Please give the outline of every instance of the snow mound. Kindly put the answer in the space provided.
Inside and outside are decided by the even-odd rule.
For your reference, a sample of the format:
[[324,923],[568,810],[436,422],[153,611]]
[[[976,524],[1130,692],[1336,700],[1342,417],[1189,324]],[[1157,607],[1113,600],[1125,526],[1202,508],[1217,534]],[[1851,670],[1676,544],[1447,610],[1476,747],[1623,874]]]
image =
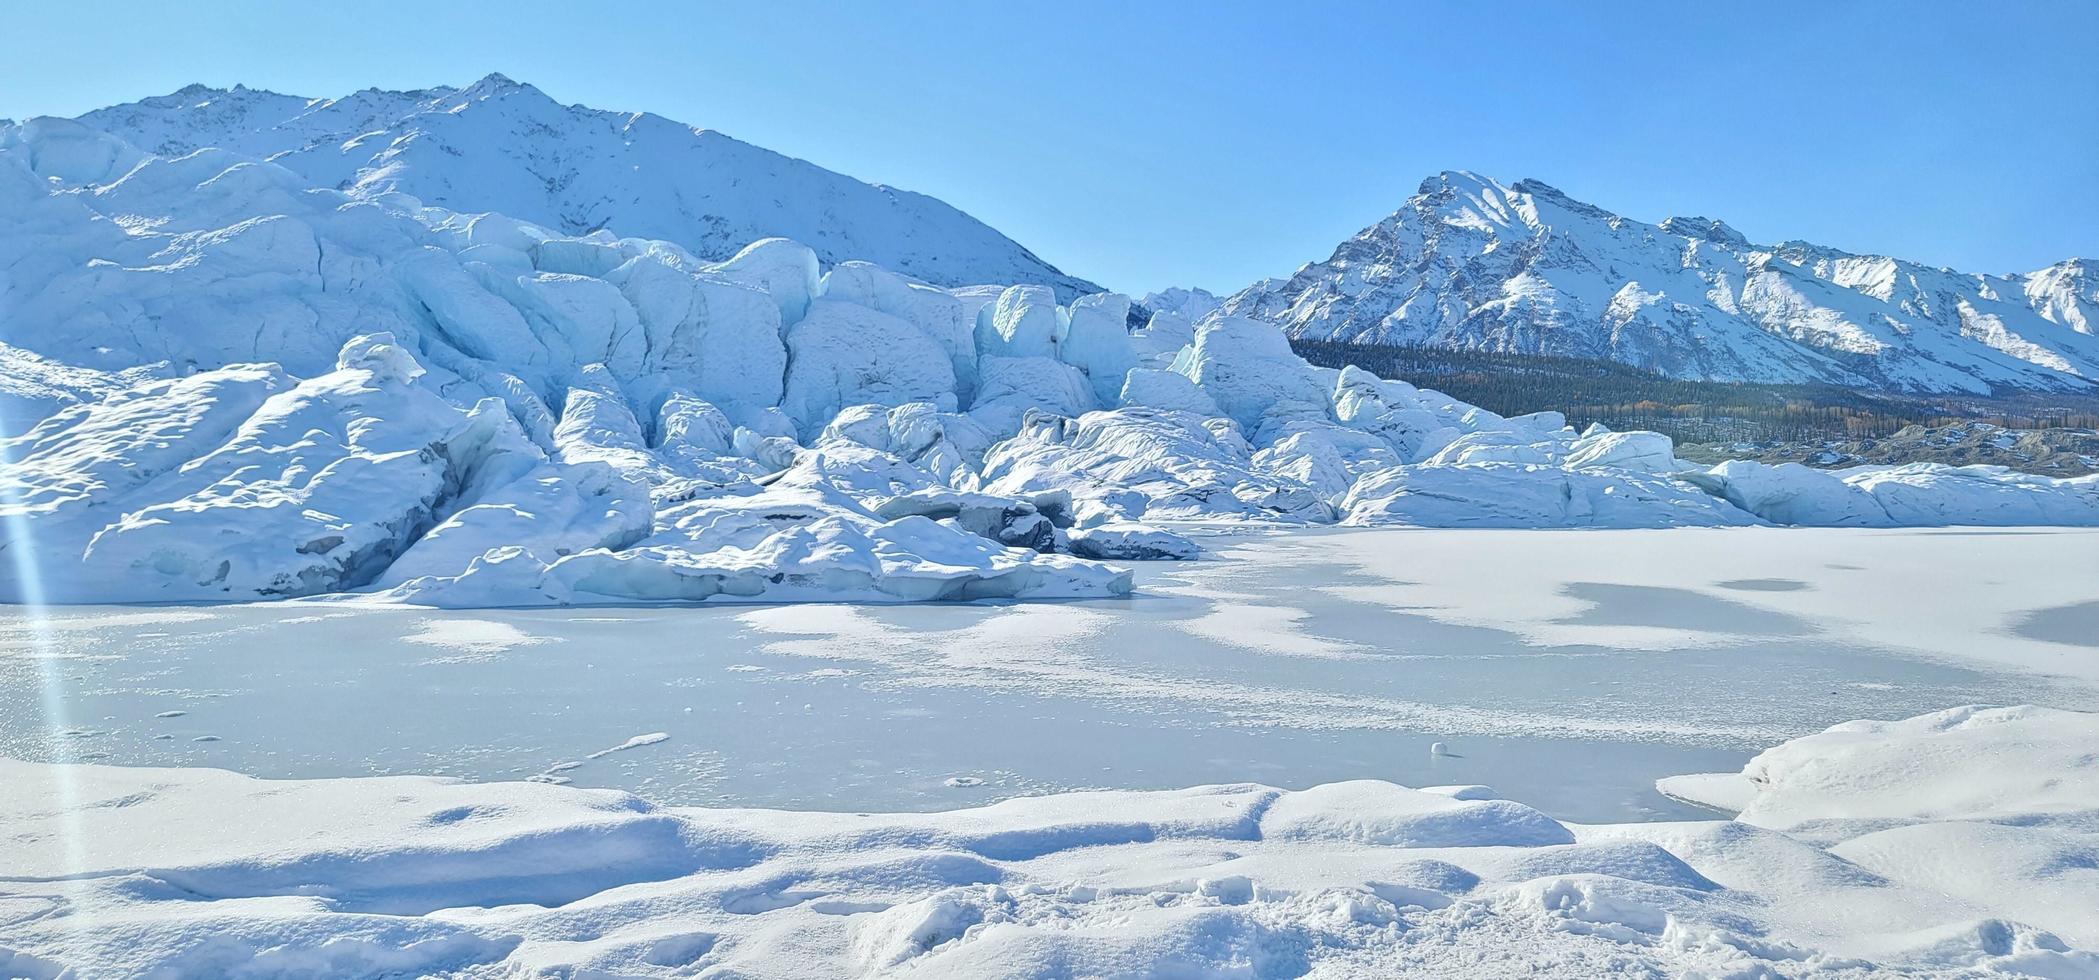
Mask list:
[[[2027,706],[1996,708],[1966,706],[1897,721],[1852,721],[1769,749],[1752,759],[1739,776],[1752,792],[1738,809],[1743,822],[1781,829],[1822,821],[1879,821],[2008,820],[2031,814],[2067,814],[2099,808],[2099,715]],[[1663,780],[1665,792],[1704,801],[1709,796],[1686,783]]]
[[2011,974],[2084,977],[2099,967],[2099,882],[2089,873],[2099,788],[2089,777],[2094,716],[2035,708],[1959,709],[1899,722],[1854,722],[1771,749],[1748,767],[1758,798],[1740,820],[1571,826],[1477,786],[1417,790],[1366,780],[1288,791],[1244,783],[1173,791],[1060,793],[947,812],[882,814],[658,807],[623,793],[529,782],[474,785],[417,776],[269,781],[213,770],[0,763],[0,822],[0,906],[34,911],[0,925],[0,965],[23,975],[468,974],[831,976],[1251,975],[1814,976]]

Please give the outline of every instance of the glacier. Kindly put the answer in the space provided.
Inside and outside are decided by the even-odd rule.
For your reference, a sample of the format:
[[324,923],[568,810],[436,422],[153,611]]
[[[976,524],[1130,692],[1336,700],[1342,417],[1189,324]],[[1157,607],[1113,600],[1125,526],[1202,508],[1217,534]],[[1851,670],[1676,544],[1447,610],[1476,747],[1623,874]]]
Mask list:
[[[349,594],[366,601],[462,606],[678,601],[922,600],[1117,596],[1132,588],[1125,561],[1199,557],[1208,530],[1250,526],[1554,527],[2099,525],[2099,477],[2047,480],[1988,467],[1880,467],[1834,472],[1735,461],[1704,469],[1677,461],[1665,436],[1572,429],[1555,412],[1510,418],[1362,370],[1315,368],[1292,354],[1282,329],[1190,293],[1131,299],[1026,281],[952,285],[775,237],[712,258],[667,238],[565,233],[517,216],[436,206],[387,183],[319,181],[286,159],[157,139],[151,152],[85,122],[42,118],[0,129],[0,265],[0,517],[8,528],[0,599],[19,602],[230,601]],[[291,105],[245,93],[253,106],[196,139],[242,132]],[[527,98],[486,85],[476,99]]]
[[[1982,394],[2024,390],[2091,395],[2099,392],[2099,283],[2086,260],[2072,259],[2026,274],[1980,275],[1796,241],[1757,245],[1721,220],[1673,216],[1653,225],[1611,213],[1534,179],[1508,183],[1460,170],[1426,179],[1400,209],[1340,244],[1328,258],[1249,286],[1223,301],[1226,311],[1278,322],[1292,337],[1607,359],[1685,379],[1785,383],[1813,382],[1905,392]],[[1186,290],[1154,294],[1168,308],[1186,299]]]

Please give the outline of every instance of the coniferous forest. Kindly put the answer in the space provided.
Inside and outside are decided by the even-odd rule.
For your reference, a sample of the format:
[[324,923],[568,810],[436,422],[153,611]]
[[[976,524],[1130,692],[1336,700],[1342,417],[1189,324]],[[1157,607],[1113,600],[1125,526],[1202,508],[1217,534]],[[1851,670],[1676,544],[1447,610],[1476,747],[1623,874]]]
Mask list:
[[1913,424],[1940,425],[1961,421],[1985,422],[2009,428],[2099,428],[2099,396],[2006,393],[1991,396],[1882,394],[1831,385],[1716,382],[1677,379],[1606,360],[1442,348],[1293,339],[1292,348],[1313,364],[1335,368],[1352,364],[1384,377],[1403,380],[1509,416],[1548,410],[1562,411],[1577,428],[1598,421],[1613,429],[1646,429],[1661,432],[1682,443],[1781,442],[1885,437]]

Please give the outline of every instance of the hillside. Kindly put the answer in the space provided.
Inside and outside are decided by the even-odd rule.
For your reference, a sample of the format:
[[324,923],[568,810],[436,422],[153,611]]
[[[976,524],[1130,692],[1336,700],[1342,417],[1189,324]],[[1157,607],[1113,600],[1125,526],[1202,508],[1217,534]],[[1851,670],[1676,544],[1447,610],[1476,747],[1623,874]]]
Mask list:
[[460,212],[497,212],[573,236],[611,227],[621,234],[675,242],[703,259],[725,260],[746,244],[767,237],[790,237],[811,247],[825,265],[863,259],[941,286],[1020,282],[1051,285],[1065,301],[1099,287],[1066,274],[996,231],[937,198],[859,180],[708,130],[654,115],[562,105],[530,85],[492,74],[468,86],[402,91],[367,89],[341,97],[315,99],[251,89],[190,86],[177,92],[88,112],[77,120],[159,156],[177,156],[208,146],[279,164],[313,183],[370,199],[394,192]]

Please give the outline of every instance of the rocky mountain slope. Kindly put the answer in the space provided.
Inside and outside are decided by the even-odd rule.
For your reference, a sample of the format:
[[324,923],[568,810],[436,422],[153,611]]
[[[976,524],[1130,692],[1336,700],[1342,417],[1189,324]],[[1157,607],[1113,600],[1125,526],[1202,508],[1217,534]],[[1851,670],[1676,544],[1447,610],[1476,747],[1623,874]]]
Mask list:
[[1611,359],[1682,378],[1725,381],[1818,382],[1910,392],[2093,391],[2099,371],[2099,281],[2085,261],[2073,259],[2026,275],[1977,275],[1798,242],[1759,246],[1717,219],[1673,217],[1653,225],[1609,213],[1532,179],[1509,184],[1461,171],[1429,178],[1404,206],[1287,278],[1264,280],[1228,298],[1226,311],[1277,321],[1294,337]]
[[337,98],[313,99],[239,87],[222,90],[194,85],[171,94],[89,112],[78,120],[154,154],[176,156],[209,146],[276,163],[315,184],[368,198],[395,191],[460,212],[496,211],[571,236],[601,229],[674,242],[703,259],[725,260],[751,241],[774,236],[801,240],[826,264],[862,259],[945,287],[984,283],[1038,283],[1053,286],[1064,301],[1099,287],[1063,273],[990,227],[933,197],[860,181],[723,135],[658,116],[561,105],[531,86],[493,74],[470,85],[398,92],[368,89]]

